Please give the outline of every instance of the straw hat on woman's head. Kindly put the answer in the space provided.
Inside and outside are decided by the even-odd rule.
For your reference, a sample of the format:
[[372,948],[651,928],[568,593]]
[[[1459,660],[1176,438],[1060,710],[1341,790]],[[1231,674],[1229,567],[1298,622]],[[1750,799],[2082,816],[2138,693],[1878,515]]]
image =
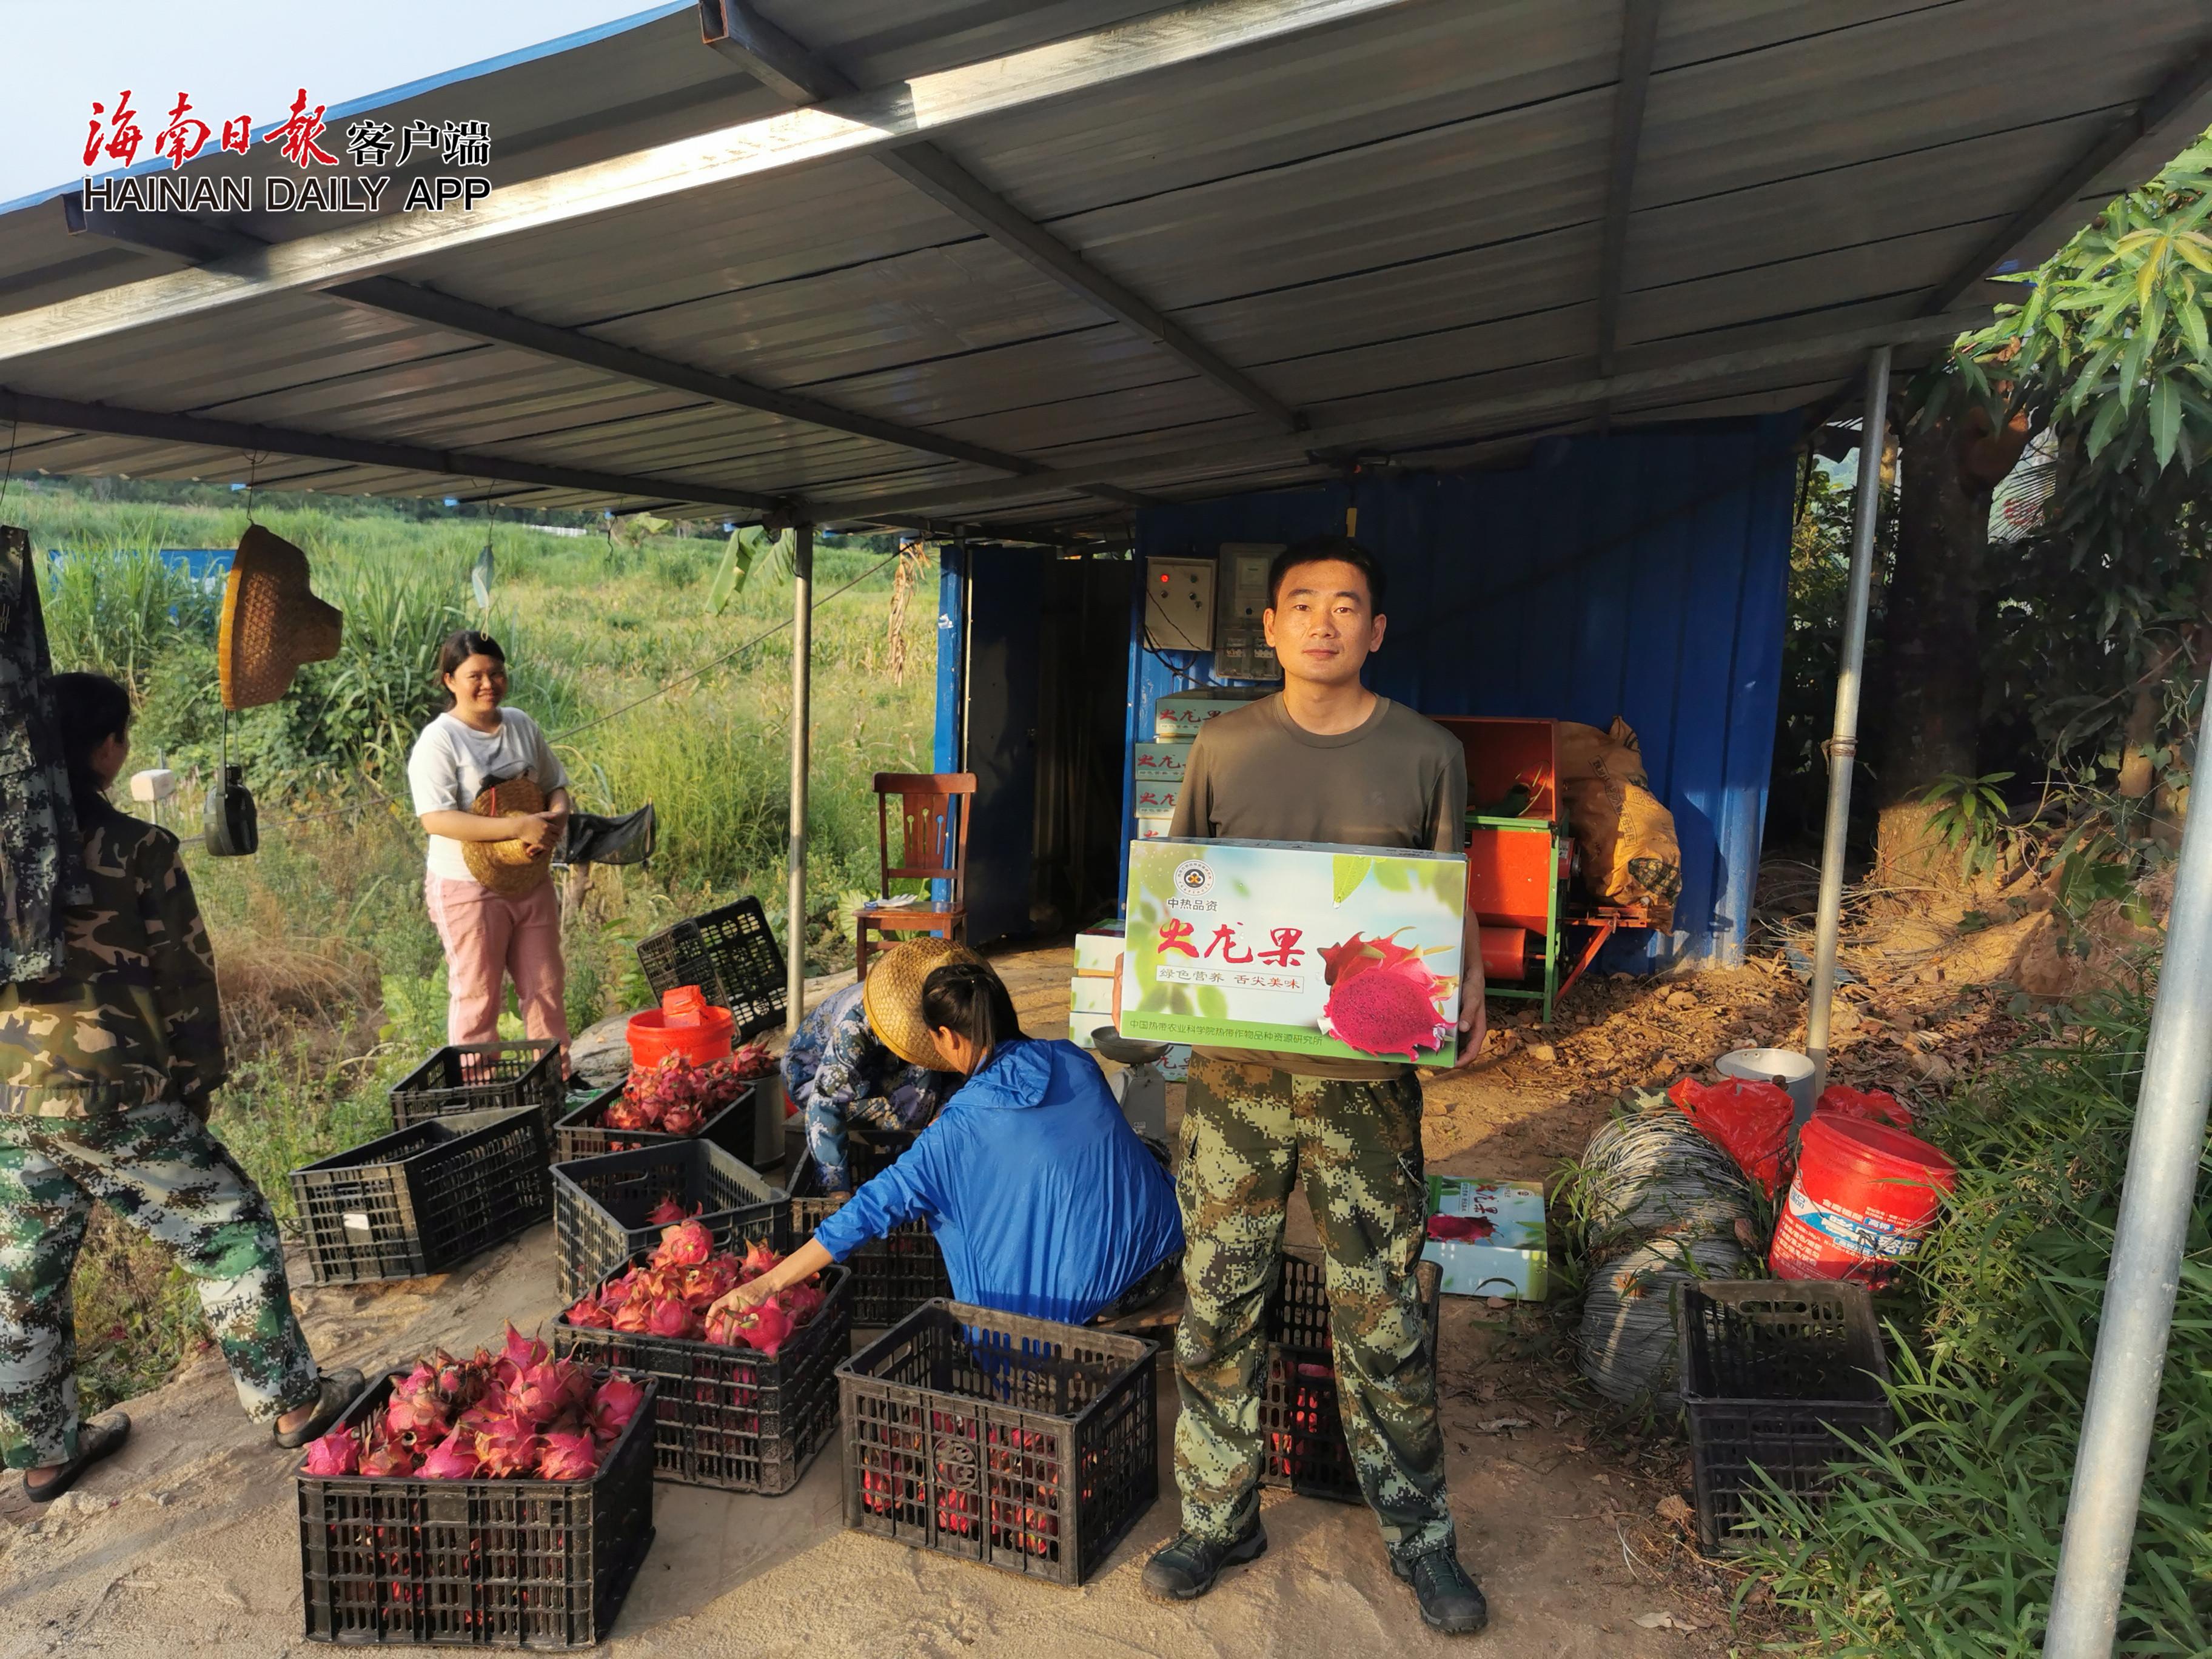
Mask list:
[[[528,894],[550,876],[550,854],[535,854],[519,838],[493,842],[463,842],[463,858],[471,874],[483,885],[504,897],[518,897]],[[526,775],[489,784],[477,795],[472,809],[477,815],[492,817],[544,811],[546,798],[536,781]]]
[[933,969],[951,963],[984,964],[984,958],[967,947],[943,939],[925,936],[902,943],[883,955],[871,969],[865,983],[864,1007],[868,1024],[879,1040],[904,1062],[933,1071],[948,1072],[954,1070],[938,1048],[921,1012],[924,981]]

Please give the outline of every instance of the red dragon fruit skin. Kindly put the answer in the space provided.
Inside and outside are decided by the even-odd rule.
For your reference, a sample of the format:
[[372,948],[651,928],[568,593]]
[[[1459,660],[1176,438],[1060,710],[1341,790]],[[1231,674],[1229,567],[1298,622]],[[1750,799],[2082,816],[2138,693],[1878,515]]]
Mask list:
[[588,1480],[598,1473],[598,1444],[590,1432],[567,1434],[556,1432],[546,1435],[538,1460],[538,1473],[544,1480],[561,1481]]
[[713,1237],[706,1226],[696,1221],[687,1221],[666,1229],[652,1259],[655,1267],[695,1267],[706,1262],[714,1253]]
[[350,1430],[335,1429],[308,1444],[304,1473],[317,1478],[331,1478],[352,1475],[358,1471],[361,1460],[361,1447]]
[[472,1439],[457,1428],[429,1452],[416,1473],[425,1480],[460,1480],[476,1478],[480,1462],[474,1451]]
[[598,1388],[590,1408],[590,1425],[592,1434],[604,1443],[611,1443],[634,1418],[644,1398],[644,1389],[626,1377],[616,1374]]
[[612,1315],[598,1297],[587,1295],[569,1307],[562,1317],[570,1327],[611,1329],[614,1327]]
[[501,1359],[501,1380],[511,1383],[520,1372],[547,1359],[550,1355],[550,1346],[542,1340],[524,1338],[509,1321],[505,1326],[505,1342]]
[[512,1409],[491,1419],[475,1437],[475,1449],[480,1462],[482,1474],[488,1478],[509,1478],[526,1473],[537,1460],[540,1443],[533,1425]]

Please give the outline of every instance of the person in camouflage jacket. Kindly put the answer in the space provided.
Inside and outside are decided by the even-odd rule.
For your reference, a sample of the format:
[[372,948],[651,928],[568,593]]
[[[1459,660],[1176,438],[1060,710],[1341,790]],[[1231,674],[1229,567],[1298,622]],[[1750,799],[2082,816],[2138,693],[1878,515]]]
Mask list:
[[90,902],[69,908],[62,972],[35,982],[0,985],[0,1453],[40,1502],[59,1494],[84,1467],[119,1446],[129,1423],[117,1412],[87,1427],[79,1421],[70,1277],[95,1200],[168,1250],[193,1282],[249,1418],[270,1423],[280,1444],[300,1445],[337,1418],[362,1387],[358,1371],[320,1375],[292,1310],[275,1218],[265,1198],[206,1127],[213,1091],[225,1080],[225,1064],[213,956],[173,834],[118,812],[103,795],[124,761],[129,703],[121,687],[96,675],[55,676]]

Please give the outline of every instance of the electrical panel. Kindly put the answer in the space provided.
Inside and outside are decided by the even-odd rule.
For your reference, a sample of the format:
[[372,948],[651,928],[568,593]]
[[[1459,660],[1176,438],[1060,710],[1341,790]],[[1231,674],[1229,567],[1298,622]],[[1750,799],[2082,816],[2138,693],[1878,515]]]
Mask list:
[[1146,561],[1146,596],[1144,628],[1146,644],[1153,649],[1206,652],[1212,649],[1215,611],[1216,562],[1209,558],[1152,558]]
[[1219,550],[1220,588],[1223,596],[1212,672],[1216,678],[1273,682],[1281,678],[1280,665],[1265,637],[1263,614],[1270,601],[1267,576],[1280,544],[1224,544]]

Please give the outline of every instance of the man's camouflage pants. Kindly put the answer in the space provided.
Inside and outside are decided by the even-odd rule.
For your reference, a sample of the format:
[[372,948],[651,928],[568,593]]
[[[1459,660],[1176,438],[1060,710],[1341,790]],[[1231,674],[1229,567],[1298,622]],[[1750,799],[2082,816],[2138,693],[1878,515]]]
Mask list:
[[1184,1529],[1214,1540],[1237,1536],[1255,1516],[1264,1445],[1258,1414],[1265,1367],[1264,1307],[1279,1277],[1281,1242],[1290,1192],[1301,1176],[1325,1253],[1335,1370],[1346,1437],[1363,1494],[1379,1518],[1386,1547],[1403,1559],[1453,1544],[1434,1379],[1415,1278],[1426,1222],[1419,1084],[1410,1077],[1383,1083],[1337,1083],[1256,1066],[1195,1057],[1189,1066],[1177,1188],[1185,1231],[1187,1308],[1176,1345],[1181,1411],[1174,1440]]
[[169,1249],[196,1285],[206,1322],[232,1370],[240,1401],[254,1421],[269,1421],[315,1397],[319,1376],[290,1305],[276,1220],[264,1197],[185,1104],[165,1099],[116,1115],[71,1118],[0,1115],[0,1452],[10,1468],[44,1467],[76,1456],[79,1425],[70,1278],[95,1199],[105,1203],[131,1226]]

